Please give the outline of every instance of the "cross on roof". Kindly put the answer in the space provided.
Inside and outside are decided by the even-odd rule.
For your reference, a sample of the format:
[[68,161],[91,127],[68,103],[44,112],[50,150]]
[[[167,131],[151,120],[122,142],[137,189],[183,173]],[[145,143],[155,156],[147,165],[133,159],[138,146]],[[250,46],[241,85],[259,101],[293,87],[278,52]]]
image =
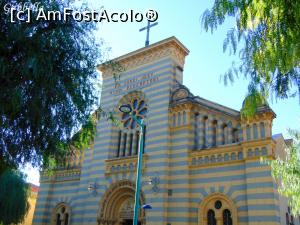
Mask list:
[[148,23],[147,26],[142,28],[139,30],[140,32],[146,30],[147,30],[146,40],[145,42],[145,46],[146,48],[149,44],[149,34],[150,28],[155,26],[159,23],[157,22],[150,25],[150,21],[148,19]]

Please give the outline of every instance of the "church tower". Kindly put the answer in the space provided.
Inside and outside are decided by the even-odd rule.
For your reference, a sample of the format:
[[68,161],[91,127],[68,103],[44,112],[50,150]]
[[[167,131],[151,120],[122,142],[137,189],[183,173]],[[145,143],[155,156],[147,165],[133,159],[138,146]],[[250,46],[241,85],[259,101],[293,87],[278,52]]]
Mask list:
[[[101,160],[97,163],[103,172],[101,177],[99,172],[89,176],[91,180],[95,179],[105,187],[112,190],[119,189],[119,196],[125,193],[129,185],[132,189],[128,194],[128,199],[123,199],[117,202],[107,192],[103,193],[98,219],[100,224],[105,224],[117,218],[125,223],[131,224],[134,191],[135,183],[139,129],[136,123],[125,113],[120,113],[117,108],[123,104],[130,104],[136,117],[143,119],[146,125],[144,159],[142,173],[142,185],[141,204],[150,203],[154,210],[140,213],[140,222],[146,221],[161,221],[161,217],[165,219],[167,199],[168,174],[170,149],[169,107],[172,91],[177,83],[182,83],[182,73],[185,57],[189,52],[174,36],[167,39],[118,58],[112,61],[125,69],[116,80],[111,65],[103,65],[99,67],[103,77],[103,90],[101,98],[101,107],[106,110],[113,110],[116,116],[121,122],[119,128],[104,118],[100,119],[98,130],[99,137],[95,143],[93,155]],[[120,212],[108,212],[109,207],[122,208]],[[146,216],[151,212],[151,218]]]

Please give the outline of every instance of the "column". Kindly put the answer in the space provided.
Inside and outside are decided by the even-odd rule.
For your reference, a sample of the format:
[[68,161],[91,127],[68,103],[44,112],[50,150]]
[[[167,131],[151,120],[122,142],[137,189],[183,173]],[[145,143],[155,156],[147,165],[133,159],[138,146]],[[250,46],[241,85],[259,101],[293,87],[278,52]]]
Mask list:
[[191,124],[192,116],[192,111],[191,110],[187,110],[186,113],[186,118],[187,116],[186,120],[186,124],[189,125]]
[[209,116],[207,122],[207,147],[213,147],[213,118]]
[[242,124],[241,126],[242,132],[242,138],[243,140],[247,140],[247,130],[246,132],[247,125],[246,124]]
[[199,145],[198,148],[203,148],[204,144],[205,144],[204,139],[204,119],[203,115],[199,114],[197,124],[198,122],[197,126],[198,130],[197,129],[198,141]]
[[216,225],[223,225],[223,224],[222,221],[223,223],[223,218],[221,217],[216,217]]
[[216,144],[217,146],[222,145],[222,130],[223,132],[222,127],[223,122],[219,120],[217,120],[217,138],[216,136],[217,142]]
[[214,117],[214,119],[212,119],[210,123],[211,125],[211,144],[212,142],[211,146],[213,147],[216,147],[217,145],[217,135],[218,129],[217,125],[217,121]]
[[238,129],[237,133],[238,131],[238,136],[239,142],[242,142],[244,140],[243,135],[243,127],[242,129],[241,125],[238,125],[237,129]]
[[265,136],[267,137],[271,137],[272,135],[272,130],[271,132],[272,128],[272,122],[270,121],[265,121]]
[[139,142],[139,131],[136,131],[135,135],[136,137],[136,141],[135,154],[136,156],[138,154]]
[[228,125],[227,129],[228,133],[227,131],[228,135],[227,137],[228,137],[227,141],[228,139],[228,143],[226,144],[230,144],[233,143],[233,133],[232,135],[233,130],[232,125]]
[[132,155],[136,155],[137,143],[137,133],[135,130],[133,134],[132,147]]
[[199,149],[199,129],[198,124],[199,126],[198,122],[199,124],[199,115],[198,113],[194,113],[194,148],[195,150]]

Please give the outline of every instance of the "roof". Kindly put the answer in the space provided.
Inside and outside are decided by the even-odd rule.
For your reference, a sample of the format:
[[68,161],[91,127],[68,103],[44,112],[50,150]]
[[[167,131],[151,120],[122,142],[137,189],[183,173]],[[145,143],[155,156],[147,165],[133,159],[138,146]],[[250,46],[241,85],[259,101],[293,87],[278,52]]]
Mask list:
[[[222,105],[212,101],[202,98],[198,96],[194,96],[187,87],[181,84],[177,83],[175,89],[172,94],[171,106],[173,106],[186,102],[191,102],[207,108],[222,112],[222,113],[235,117],[240,115],[240,112],[231,108]],[[179,93],[182,92],[182,94],[176,94]]]
[[288,146],[292,146],[293,142],[293,139],[286,139],[284,140],[286,145]]
[[39,191],[39,186],[36,185],[31,183],[28,183],[29,186],[32,193],[38,193]]
[[272,135],[272,138],[275,139],[279,139],[280,137],[284,138],[283,137],[282,133],[280,133]]

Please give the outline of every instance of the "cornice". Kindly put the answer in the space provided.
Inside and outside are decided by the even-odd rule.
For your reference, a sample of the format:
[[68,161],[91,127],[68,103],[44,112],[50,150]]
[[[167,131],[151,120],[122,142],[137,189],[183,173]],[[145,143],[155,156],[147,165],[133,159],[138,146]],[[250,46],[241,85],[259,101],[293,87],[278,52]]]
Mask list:
[[159,59],[169,56],[175,60],[183,67],[184,63],[185,56],[189,55],[189,51],[176,37],[171,37],[166,39],[148,46],[129,53],[114,59],[106,63],[101,64],[96,69],[102,73],[103,78],[110,76],[112,76],[115,72],[109,62],[112,62],[112,64],[116,64],[126,71]]

